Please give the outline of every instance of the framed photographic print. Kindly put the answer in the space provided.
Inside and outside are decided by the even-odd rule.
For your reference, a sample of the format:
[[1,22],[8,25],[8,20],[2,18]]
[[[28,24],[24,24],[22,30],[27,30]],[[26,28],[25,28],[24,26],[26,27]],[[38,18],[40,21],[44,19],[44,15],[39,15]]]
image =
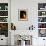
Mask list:
[[19,9],[18,13],[19,11],[19,13],[18,17],[20,21],[27,21],[28,20],[27,15],[27,9]]

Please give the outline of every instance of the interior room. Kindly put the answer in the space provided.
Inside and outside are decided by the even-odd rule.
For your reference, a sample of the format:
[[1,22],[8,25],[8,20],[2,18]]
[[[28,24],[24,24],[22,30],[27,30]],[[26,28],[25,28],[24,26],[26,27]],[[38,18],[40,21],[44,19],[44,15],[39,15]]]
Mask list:
[[46,46],[46,0],[0,0],[0,46]]

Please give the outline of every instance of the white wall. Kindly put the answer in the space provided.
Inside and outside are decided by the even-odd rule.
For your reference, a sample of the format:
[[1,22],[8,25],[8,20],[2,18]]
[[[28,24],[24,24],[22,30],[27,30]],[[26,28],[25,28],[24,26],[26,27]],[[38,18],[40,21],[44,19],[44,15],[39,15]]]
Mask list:
[[[11,16],[12,14],[11,21],[12,19],[11,23],[12,21],[15,25],[17,30],[25,30],[29,29],[29,26],[33,25],[31,24],[37,25],[33,23],[35,23],[36,22],[37,24],[37,16],[36,17],[37,13],[36,14],[37,10],[37,2],[29,0],[12,0],[11,3]],[[19,21],[18,18],[19,14],[18,16],[18,9],[27,9],[28,19],[28,21]],[[34,19],[35,17],[36,19]],[[33,6],[33,4],[34,4],[34,5]],[[33,22],[33,21],[34,21],[35,22]]]
[[[33,44],[32,42],[33,46],[43,46],[44,45],[43,42],[43,38],[38,38],[38,28],[37,30],[38,26],[38,17],[37,19],[38,15],[38,3],[46,3],[46,0],[11,0],[11,22],[15,24],[13,25],[15,25],[17,30],[16,29],[15,33],[18,32],[16,33],[20,32],[18,33],[22,32],[23,29],[24,31],[26,30],[30,31],[28,30],[29,26],[33,25],[32,24],[35,26],[35,30],[31,31],[34,32],[31,34],[35,37],[32,39]],[[28,17],[28,21],[19,21],[18,18],[19,14],[18,16],[18,9],[24,9],[22,8],[27,9]],[[32,32],[28,33],[30,34]],[[23,31],[23,33],[24,33],[24,32]],[[25,32],[25,33],[26,33],[27,32]],[[36,38],[36,36],[37,36],[37,37]],[[41,41],[41,39],[42,39],[42,40]],[[38,45],[38,43],[39,43],[39,44]],[[43,45],[40,45],[41,44]]]

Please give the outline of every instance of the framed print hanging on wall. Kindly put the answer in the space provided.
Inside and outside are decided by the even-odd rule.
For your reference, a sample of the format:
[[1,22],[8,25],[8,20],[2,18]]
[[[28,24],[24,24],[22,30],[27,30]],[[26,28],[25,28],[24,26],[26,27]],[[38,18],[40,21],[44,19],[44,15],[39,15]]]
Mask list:
[[19,9],[18,13],[19,12],[18,20],[19,19],[21,21],[27,21],[28,20],[27,16],[28,17],[27,13],[27,9]]

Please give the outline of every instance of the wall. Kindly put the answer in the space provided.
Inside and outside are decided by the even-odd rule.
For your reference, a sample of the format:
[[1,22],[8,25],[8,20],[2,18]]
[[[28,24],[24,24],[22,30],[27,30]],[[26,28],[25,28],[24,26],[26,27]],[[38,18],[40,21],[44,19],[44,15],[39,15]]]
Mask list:
[[[20,31],[21,33],[23,29],[24,31],[26,30],[30,31],[27,29],[29,29],[29,25],[30,26],[33,24],[35,26],[35,30],[31,31],[33,32],[32,35],[33,36],[32,40],[33,44],[32,42],[33,46],[45,46],[44,45],[43,38],[39,37],[38,36],[38,17],[37,19],[38,15],[38,3],[45,3],[46,1],[46,0],[11,0],[11,22],[15,24],[13,25],[15,25],[17,30],[16,29],[15,34],[17,32],[18,34],[18,31],[20,35]],[[27,9],[28,17],[28,21],[19,21],[18,18],[19,14],[18,16],[18,9],[24,9],[22,8]],[[28,33],[30,34],[32,32]],[[23,31],[23,33],[24,33],[24,32]],[[26,33],[27,32],[25,32],[25,33]],[[36,38],[36,36],[37,36],[37,37]],[[41,45],[41,44],[42,44],[43,45]]]
[[[28,0],[22,0],[24,1],[20,0],[12,0],[11,3],[11,13],[12,17],[11,18],[11,23],[12,21],[15,25],[17,30],[28,30],[29,29],[29,25],[30,26],[33,24],[36,26],[36,24],[34,24],[36,22],[37,23],[37,16],[35,15],[37,15],[36,11],[37,13],[36,9],[37,11],[37,2]],[[18,16],[18,10],[20,10],[21,9],[27,9],[28,19],[28,21],[19,21],[18,18],[19,14]],[[34,19],[35,17],[36,17],[36,19]],[[28,2],[29,2],[29,3],[28,4]],[[32,3],[31,4],[31,2],[32,2]],[[33,4],[34,4],[34,5],[33,6]]]
[[[11,0],[11,22],[15,24],[13,25],[15,25],[17,30],[15,31],[15,35],[17,31],[18,34],[23,34],[21,33],[26,34],[27,34],[27,31],[24,30],[28,30],[29,31],[28,29],[30,25],[31,27],[32,23],[35,27],[35,31],[34,29],[32,34],[31,32],[28,34],[31,34],[37,36],[38,32],[37,34],[38,30],[37,32],[37,7],[38,9],[37,4],[37,0],[32,1],[34,0]],[[28,17],[28,21],[18,21],[18,15],[19,17],[18,13],[18,9],[24,9],[22,8],[27,9]],[[37,44],[37,42],[35,43],[34,41],[33,44]],[[35,41],[35,39],[32,40]],[[34,4],[34,5],[33,6],[33,4]],[[22,31],[23,30],[25,31]],[[13,39],[13,41],[14,41],[14,40]],[[37,40],[36,39],[36,41],[37,41]]]

